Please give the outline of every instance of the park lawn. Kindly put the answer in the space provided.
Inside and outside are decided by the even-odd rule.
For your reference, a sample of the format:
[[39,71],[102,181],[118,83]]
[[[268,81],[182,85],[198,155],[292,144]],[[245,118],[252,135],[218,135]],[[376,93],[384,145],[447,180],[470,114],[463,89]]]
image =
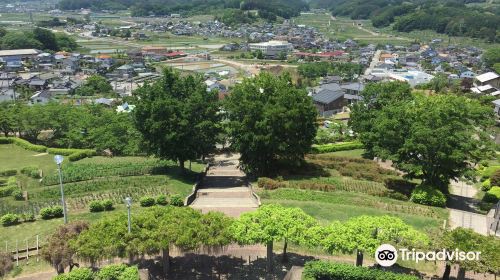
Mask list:
[[44,174],[55,171],[57,167],[53,159],[54,155],[46,154],[41,154],[37,152],[28,151],[18,146],[11,144],[4,144],[0,146],[0,170],[11,169],[15,169],[19,170],[27,166],[37,166],[43,170]]
[[398,217],[419,230],[425,231],[437,229],[443,225],[443,221],[448,218],[448,210],[441,208],[425,206],[403,201],[382,197],[373,196],[361,193],[337,191],[333,192],[326,192],[291,189],[279,189],[274,191],[258,191],[263,203],[276,203],[288,207],[299,207],[312,216],[318,219],[321,223],[326,224],[336,220],[344,221],[350,218],[365,215],[389,215]]
[[364,153],[364,149],[353,149],[355,150],[341,151],[331,153],[327,153],[329,154],[337,156],[345,157],[358,158],[362,158],[362,154]]

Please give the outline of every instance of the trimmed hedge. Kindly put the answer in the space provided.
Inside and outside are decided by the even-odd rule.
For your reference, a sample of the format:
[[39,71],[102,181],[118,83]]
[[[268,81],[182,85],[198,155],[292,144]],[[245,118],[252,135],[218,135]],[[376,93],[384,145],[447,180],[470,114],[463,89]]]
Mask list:
[[486,179],[486,180],[482,182],[481,186],[481,190],[486,192],[490,190],[492,186],[491,185],[491,181],[490,179]]
[[36,166],[26,166],[21,169],[21,173],[35,179],[39,179],[41,178],[40,173],[40,171],[38,167]]
[[168,205],[168,199],[166,195],[160,195],[156,197],[156,204],[159,205],[165,206]]
[[54,280],[93,280],[95,279],[94,274],[90,268],[75,268],[70,272],[63,274],[57,275],[57,276],[52,279]]
[[170,205],[180,207],[184,206],[184,201],[182,197],[180,195],[176,194],[170,197]]
[[14,214],[10,213],[3,215],[0,219],[0,223],[4,226],[9,226],[13,225],[18,224],[20,219],[19,215]]
[[0,144],[14,144],[28,150],[41,153],[46,152],[47,148],[46,146],[33,144],[26,140],[20,138],[12,137],[7,137],[9,138],[4,137],[0,137]]
[[361,149],[363,148],[363,144],[359,142],[345,142],[343,143],[328,144],[322,145],[313,145],[311,151],[311,152],[315,154],[328,153],[340,151],[352,150],[357,149]]
[[17,175],[17,170],[15,169],[8,169],[6,170],[1,170],[0,173],[0,177],[6,177],[13,176]]
[[40,214],[42,219],[47,220],[55,218],[59,218],[64,216],[63,210],[62,206],[54,206],[50,207],[43,208],[40,210]]
[[441,207],[445,207],[447,198],[441,191],[435,188],[427,186],[420,185],[413,191],[410,200],[415,203],[432,206]]
[[113,202],[109,199],[104,199],[106,200],[98,201],[99,200],[90,202],[89,207],[90,212],[96,212],[109,211],[114,210]]
[[58,275],[52,279],[55,280],[139,280],[139,271],[137,266],[128,266],[124,264],[114,264],[103,267],[98,271],[94,272],[88,268],[75,268],[70,272],[63,274]]
[[154,198],[152,197],[141,197],[139,203],[140,201],[140,206],[145,207],[149,207],[154,206],[156,202]]
[[5,187],[0,187],[0,198],[2,197],[6,197],[11,196],[13,192],[17,190],[19,188],[16,186],[9,186]]
[[364,267],[358,267],[350,265],[323,261],[312,261],[305,264],[304,270],[302,276],[302,280],[416,280],[420,279],[416,276],[404,274],[400,274],[381,270]]
[[489,203],[497,203],[500,199],[500,187],[496,186],[494,186],[487,192],[486,192],[483,198],[483,201]]

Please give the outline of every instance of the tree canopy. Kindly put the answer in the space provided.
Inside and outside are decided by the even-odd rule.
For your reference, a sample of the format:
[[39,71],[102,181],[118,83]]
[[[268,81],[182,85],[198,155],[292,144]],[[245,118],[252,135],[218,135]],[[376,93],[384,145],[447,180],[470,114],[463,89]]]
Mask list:
[[425,96],[418,94],[411,94],[408,87],[401,83],[392,82],[370,85],[362,94],[365,100],[353,106],[351,122],[353,130],[359,134],[359,139],[366,147],[366,156],[392,160],[394,165],[399,169],[405,172],[408,178],[419,178],[423,180],[423,184],[439,188],[442,192],[447,193],[449,181],[458,179],[462,176],[467,176],[472,169],[471,163],[477,163],[481,160],[491,155],[492,143],[488,133],[493,121],[491,108],[482,105],[476,100],[450,94]]
[[180,166],[184,169],[184,161],[193,160],[205,156],[214,150],[216,139],[218,134],[219,110],[218,96],[216,91],[207,91],[206,86],[202,77],[190,75],[184,77],[174,70],[166,68],[163,72],[163,76],[152,84],[146,84],[138,89],[133,93],[140,99],[134,112],[136,129],[143,135],[148,152],[160,158],[178,161]]
[[286,75],[276,77],[264,72],[255,78],[247,79],[235,87],[231,95],[226,98],[225,109],[229,123],[231,144],[241,155],[241,161],[245,170],[261,174],[273,173],[279,162],[285,161],[292,165],[301,165],[305,154],[310,150],[316,131],[316,122],[317,111],[305,90],[297,88],[292,84],[290,76]]

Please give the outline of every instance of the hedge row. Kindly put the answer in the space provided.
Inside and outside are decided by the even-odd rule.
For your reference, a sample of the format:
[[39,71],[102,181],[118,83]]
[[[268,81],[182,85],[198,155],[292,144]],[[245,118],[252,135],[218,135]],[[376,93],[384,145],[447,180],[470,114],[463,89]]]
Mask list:
[[110,211],[114,210],[113,202],[109,199],[104,199],[106,200],[97,200],[90,202],[89,207],[90,212],[95,212]]
[[55,218],[59,218],[64,216],[63,209],[61,206],[54,206],[50,207],[42,208],[40,211],[40,215],[42,219],[47,220]]
[[432,206],[441,207],[445,207],[447,199],[445,195],[439,190],[435,188],[428,186],[421,185],[414,189],[412,193],[410,200],[415,203]]
[[16,177],[9,177],[6,182],[6,186],[4,186],[0,187],[0,197],[5,197],[9,196],[17,194],[16,193],[16,191],[19,191],[19,187],[18,186]]
[[346,264],[335,263],[324,261],[313,261],[305,264],[304,270],[302,276],[302,280],[322,280],[326,279],[335,280],[419,280],[417,276],[402,274],[364,267],[358,267]]
[[77,161],[84,158],[89,157],[95,156],[97,154],[96,150],[88,149],[74,149],[52,148],[47,148],[46,146],[33,144],[25,140],[20,138],[10,137],[0,137],[0,144],[14,144],[28,150],[42,153],[43,152],[47,152],[51,154],[59,154],[64,156],[68,156],[69,161]]
[[172,195],[168,201],[168,197],[164,195],[160,195],[155,198],[150,196],[145,196],[140,198],[139,202],[142,207],[150,207],[156,205],[162,205],[162,206],[170,204],[170,205],[180,207],[184,206],[183,198],[179,195]]
[[52,279],[54,280],[118,280],[139,280],[139,271],[137,266],[128,266],[124,264],[114,264],[103,267],[98,271],[94,272],[89,268],[75,268],[70,272],[63,274],[58,275]]
[[20,215],[16,214],[8,213],[0,217],[0,223],[5,227],[15,225],[21,223],[22,221],[27,222],[32,222],[36,220],[35,215],[31,213],[28,213]]
[[315,154],[328,153],[342,151],[358,149],[362,149],[363,148],[363,144],[359,142],[346,142],[342,143],[329,144],[321,145],[313,145],[311,151],[311,152]]
[[17,170],[15,169],[8,169],[4,170],[0,170],[0,177],[6,177],[13,176],[17,175]]

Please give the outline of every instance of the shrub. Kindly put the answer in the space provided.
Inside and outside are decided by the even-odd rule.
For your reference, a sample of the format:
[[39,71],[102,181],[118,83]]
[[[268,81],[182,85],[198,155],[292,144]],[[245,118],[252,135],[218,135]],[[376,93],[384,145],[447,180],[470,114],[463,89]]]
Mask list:
[[105,211],[110,211],[114,210],[114,206],[112,200],[108,199],[104,199],[106,200],[102,200],[101,203]]
[[17,170],[15,169],[8,169],[6,170],[1,170],[0,172],[0,176],[5,177],[13,176],[17,175]]
[[53,278],[53,280],[94,280],[94,274],[90,268],[76,268],[72,270],[72,271],[65,274],[60,274]]
[[486,179],[486,180],[482,182],[481,186],[481,190],[486,192],[490,190],[491,188],[491,181],[490,179]]
[[20,201],[24,200],[24,198],[23,194],[21,190],[18,189],[13,191],[12,196],[13,196],[15,200]]
[[176,194],[170,197],[170,205],[180,207],[184,206],[184,202],[182,197],[181,196]]
[[140,200],[140,205],[143,207],[150,207],[155,205],[155,199],[152,197],[146,196],[148,197],[141,197]]
[[137,266],[126,267],[125,269],[118,279],[119,280],[139,280],[139,271]]
[[163,206],[168,205],[168,203],[167,196],[165,195],[159,195],[156,199],[156,203],[157,205],[161,205]]
[[6,187],[0,187],[0,197],[6,197],[11,196],[14,191],[18,189],[18,187],[16,186],[8,186]]
[[287,187],[287,185],[285,182],[274,180],[270,178],[264,177],[260,177],[257,182],[259,188],[261,188],[267,190],[274,190],[280,188]]
[[500,166],[498,165],[494,166],[490,166],[485,168],[481,171],[481,175],[483,179],[486,179],[491,177],[496,171],[500,170]]
[[4,226],[9,226],[14,225],[19,223],[20,218],[18,215],[10,213],[3,215],[0,219],[1,224]]
[[94,150],[81,150],[81,151],[74,153],[68,156],[69,161],[74,162],[72,161],[77,161],[85,158],[94,156],[98,153]]
[[109,265],[102,268],[95,274],[95,279],[98,280],[139,280],[139,272],[137,267],[133,266],[129,267],[124,264],[116,264],[112,265]]
[[491,186],[500,186],[500,168],[499,170],[494,171],[490,178],[491,184]]
[[327,153],[350,150],[361,149],[363,148],[363,144],[359,142],[345,142],[343,143],[330,144],[320,145],[314,145],[311,150],[311,152],[316,154]]
[[89,208],[90,212],[100,212],[104,211],[104,207],[101,201],[93,201],[89,203]]
[[441,207],[445,207],[446,203],[446,196],[442,192],[435,188],[428,186],[420,185],[413,191],[410,200],[415,203],[432,206]]
[[63,209],[61,206],[54,206],[50,207],[42,208],[40,211],[41,218],[45,220],[62,217],[64,216]]
[[17,178],[15,177],[9,177],[7,180],[7,186],[12,187],[12,186],[17,187]]
[[35,215],[32,213],[23,213],[21,216],[22,220],[25,222],[32,222],[36,220]]
[[41,178],[40,175],[40,171],[38,167],[36,166],[28,166],[21,169],[21,173],[26,175],[32,178],[37,179]]
[[494,186],[487,192],[486,192],[483,198],[483,201],[489,203],[497,203],[500,199],[500,187],[496,186]]
[[345,279],[354,280],[417,280],[420,279],[416,276],[403,274],[399,274],[387,271],[365,267],[358,267],[346,264],[335,263],[324,261],[312,261],[305,264],[304,271],[302,275],[302,279],[307,280],[329,279],[336,280],[341,280]]

